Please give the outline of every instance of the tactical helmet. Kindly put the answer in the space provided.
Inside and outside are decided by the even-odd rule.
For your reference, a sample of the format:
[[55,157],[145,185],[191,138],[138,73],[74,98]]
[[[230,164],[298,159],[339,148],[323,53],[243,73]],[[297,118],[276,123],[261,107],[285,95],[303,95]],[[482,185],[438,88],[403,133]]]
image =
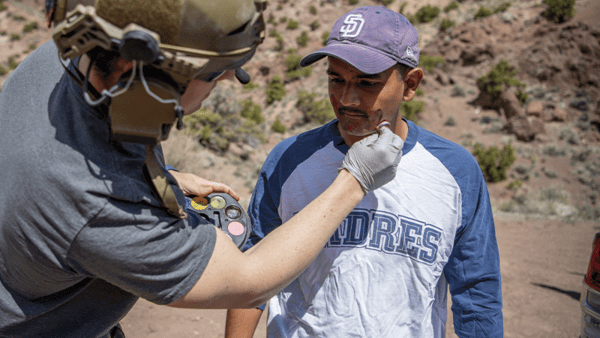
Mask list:
[[235,69],[239,80],[244,83],[249,82],[249,76],[239,68],[252,57],[265,35],[265,26],[262,13],[266,6],[266,0],[46,0],[47,24],[53,28],[53,37],[62,60],[73,60],[97,47],[114,52],[135,64],[133,72],[127,81],[122,81],[109,91],[104,90],[100,99],[96,101],[89,98],[87,76],[83,81],[85,98],[90,105],[95,106],[112,99],[109,107],[112,123],[113,132],[118,139],[143,143],[155,143],[167,138],[171,126],[177,118],[180,127],[183,112],[179,104],[181,95],[193,78],[210,81],[227,69]]
[[195,77],[203,78],[210,73],[239,68],[252,57],[265,35],[264,31],[265,27],[262,13],[266,6],[266,0],[65,0],[46,0],[46,10],[48,22],[54,29],[53,38],[63,59],[73,59],[96,47],[120,52],[125,59],[138,60],[167,72],[179,83],[185,83]]

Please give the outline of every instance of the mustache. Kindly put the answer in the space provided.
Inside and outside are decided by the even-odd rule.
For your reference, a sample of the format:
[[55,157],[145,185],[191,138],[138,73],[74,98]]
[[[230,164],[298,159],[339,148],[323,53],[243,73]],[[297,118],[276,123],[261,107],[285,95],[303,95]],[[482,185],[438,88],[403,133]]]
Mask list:
[[364,111],[359,109],[346,107],[339,107],[338,109],[338,113],[341,114],[351,113],[350,114],[362,115],[366,117],[368,117],[368,114]]

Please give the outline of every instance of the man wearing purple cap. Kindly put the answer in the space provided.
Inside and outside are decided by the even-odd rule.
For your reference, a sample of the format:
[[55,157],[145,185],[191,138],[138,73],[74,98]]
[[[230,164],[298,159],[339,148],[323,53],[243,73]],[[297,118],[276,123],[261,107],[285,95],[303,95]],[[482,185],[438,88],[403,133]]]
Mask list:
[[[285,140],[276,146],[263,166],[249,208],[254,228],[248,247],[255,244],[271,231],[305,207],[334,179],[345,153],[352,144],[372,133],[381,122],[389,122],[391,130],[403,139],[402,158],[395,179],[378,190],[369,193],[343,222],[314,262],[294,281],[269,301],[268,337],[445,337],[447,290],[451,292],[455,333],[460,337],[503,337],[503,329],[500,266],[493,217],[487,188],[477,162],[466,149],[429,132],[400,116],[401,103],[412,99],[424,73],[418,66],[419,51],[417,31],[404,16],[381,6],[367,6],[354,9],[336,21],[325,47],[304,57],[299,65],[307,66],[325,57],[328,62],[329,94],[337,119],[321,127]],[[252,337],[262,309],[243,310],[235,309],[228,312],[226,337]]]

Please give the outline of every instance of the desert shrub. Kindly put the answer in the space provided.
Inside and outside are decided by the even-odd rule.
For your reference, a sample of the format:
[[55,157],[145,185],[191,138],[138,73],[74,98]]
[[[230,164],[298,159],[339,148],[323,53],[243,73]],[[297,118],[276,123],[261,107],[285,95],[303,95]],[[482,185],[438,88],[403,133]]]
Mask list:
[[266,94],[267,104],[271,104],[275,101],[281,100],[285,95],[286,91],[281,78],[276,74],[268,84],[267,83]]
[[476,20],[480,18],[487,17],[492,15],[495,13],[490,9],[486,7],[482,6],[480,6],[474,17],[475,21]]
[[304,123],[316,123],[323,124],[335,118],[335,114],[329,100],[325,99],[317,100],[317,93],[310,93],[305,90],[300,90],[297,95],[296,107],[304,113]]
[[407,4],[408,4],[407,2],[403,2],[400,6],[398,11],[399,13],[404,15],[404,10]]
[[423,89],[419,88],[417,88],[415,92],[415,96],[419,97],[424,96],[424,92]]
[[507,188],[513,191],[517,191],[521,188],[523,183],[522,182],[520,179],[516,179],[508,184]]
[[309,11],[312,15],[316,15],[318,13],[317,8],[313,5],[311,5],[309,9]]
[[309,24],[309,26],[312,32],[313,31],[314,31],[320,27],[320,22],[317,20],[315,20]]
[[447,62],[446,61],[443,57],[439,56],[430,56],[422,54],[421,54],[419,58],[419,67],[420,67],[426,70],[431,73],[433,73],[435,67],[439,65],[443,65]]
[[284,45],[284,41],[283,38],[280,33],[275,30],[271,30],[268,36],[275,37],[276,41],[276,46],[275,44],[274,50],[279,51],[283,50]]
[[487,92],[498,98],[504,89],[504,86],[508,87],[513,86],[518,88],[517,95],[520,101],[527,99],[527,95],[523,90],[526,85],[514,77],[518,72],[518,70],[511,66],[507,60],[503,59],[498,63],[487,74],[477,79],[477,85],[480,90]]
[[559,139],[562,140],[564,139],[568,143],[572,145],[576,145],[580,143],[580,138],[579,134],[570,128],[568,127],[563,127],[559,132]]
[[548,19],[557,23],[565,22],[574,16],[575,12],[574,6],[575,4],[575,0],[543,0],[542,2],[548,6],[542,15]]
[[10,37],[10,41],[15,41],[20,40],[21,36],[19,34],[15,33],[11,33]]
[[253,121],[257,124],[263,123],[265,119],[262,114],[262,107],[258,104],[252,101],[252,97],[247,99],[240,102],[242,109],[240,115],[245,118]]
[[558,175],[554,169],[551,169],[543,167],[541,170],[548,178],[557,178],[558,176]]
[[415,14],[415,17],[419,23],[425,23],[433,21],[434,19],[438,17],[440,10],[438,6],[436,6],[426,5],[426,6],[419,8]]
[[256,89],[260,87],[260,85],[251,81],[244,85],[243,86],[243,91],[250,91]]
[[22,33],[27,34],[25,33],[29,33],[38,28],[38,24],[36,21],[32,21],[24,26],[22,30]]
[[289,30],[294,30],[298,28],[299,26],[299,22],[294,20],[290,19],[287,24],[286,28]]
[[4,0],[0,0],[0,12],[6,10],[8,7],[4,4]]
[[444,126],[455,126],[456,124],[456,120],[451,116],[449,117],[448,118],[444,124]]
[[4,75],[8,74],[8,70],[3,66],[0,63],[0,76],[4,76]]
[[401,105],[401,111],[402,117],[406,118],[406,119],[417,123],[418,119],[418,114],[423,111],[425,106],[425,102],[417,100],[410,100],[412,101],[403,102]]
[[19,21],[26,21],[26,18],[24,16],[20,15],[16,15],[12,17],[14,20]]
[[459,4],[455,1],[451,1],[448,5],[443,8],[443,11],[446,13],[450,12],[450,11],[458,8],[459,6]]
[[284,16],[280,18],[279,21],[280,23],[284,23],[287,22],[287,18],[288,17]]
[[493,145],[486,149],[483,145],[477,143],[474,148],[473,153],[478,162],[486,181],[493,182],[497,182],[505,180],[507,177],[506,170],[515,162],[516,158],[514,154],[514,149],[510,143],[504,145],[502,149],[500,149],[496,146]]
[[20,63],[16,61],[16,57],[18,56],[10,56],[8,59],[8,65],[10,69],[15,69],[19,64]]
[[323,32],[323,34],[321,36],[322,41],[322,45],[325,46],[328,38],[329,38],[330,32],[326,31],[327,32]]
[[541,151],[542,154],[553,157],[565,156],[568,154],[567,153],[566,149],[562,147],[558,147],[557,145],[553,144],[548,144],[550,145],[546,145],[542,146]]
[[455,26],[455,22],[451,19],[449,18],[445,18],[440,22],[439,29],[442,31],[444,31],[451,27]]
[[509,2],[503,2],[494,9],[494,13],[497,13],[506,11],[511,5],[511,3]]
[[306,47],[309,40],[308,34],[307,31],[302,31],[301,35],[296,38],[296,41],[299,47]]
[[350,5],[355,5],[360,1],[358,0],[350,0],[348,1]]
[[34,42],[33,42],[29,44],[28,47],[29,51],[32,51],[36,49],[37,47],[36,43]]
[[466,96],[464,88],[458,85],[455,85],[452,90],[451,96],[454,97],[464,97]]
[[286,129],[286,128],[281,122],[279,118],[280,117],[277,117],[271,126],[271,130],[274,132],[282,134],[285,133]]
[[395,0],[378,0],[382,5],[386,7],[394,1]]
[[292,50],[291,54],[288,55],[285,60],[286,69],[285,74],[286,78],[292,81],[304,77],[309,77],[312,73],[312,67],[303,67],[305,68],[300,67],[299,63],[302,58],[302,56],[296,53]]
[[278,11],[283,9],[283,5],[282,4],[278,4],[276,8],[277,11],[278,9]]

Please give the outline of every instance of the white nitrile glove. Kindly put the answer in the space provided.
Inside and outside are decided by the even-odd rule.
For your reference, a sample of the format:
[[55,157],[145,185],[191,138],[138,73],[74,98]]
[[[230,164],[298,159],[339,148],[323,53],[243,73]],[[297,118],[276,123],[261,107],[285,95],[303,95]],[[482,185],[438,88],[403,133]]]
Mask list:
[[387,127],[380,127],[379,132],[369,136],[352,145],[348,151],[344,159],[340,169],[347,169],[357,180],[361,186],[365,195],[391,181],[395,176],[398,165],[401,159],[404,141]]

